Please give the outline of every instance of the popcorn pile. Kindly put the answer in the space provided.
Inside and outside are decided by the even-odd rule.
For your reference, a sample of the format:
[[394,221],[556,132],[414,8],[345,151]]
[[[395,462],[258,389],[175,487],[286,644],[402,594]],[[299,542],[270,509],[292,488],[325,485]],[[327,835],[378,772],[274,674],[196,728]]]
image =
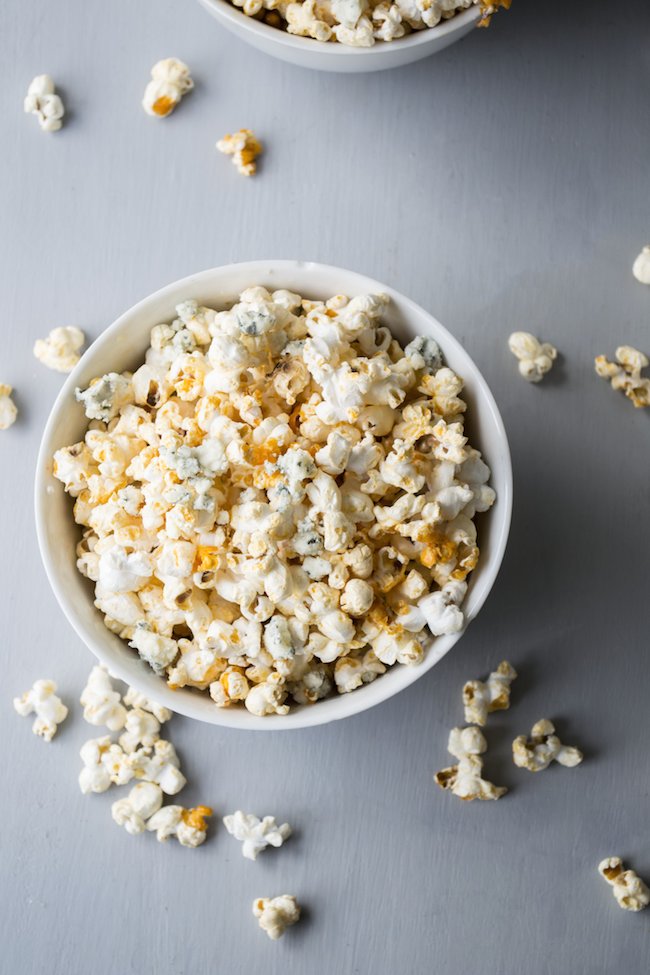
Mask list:
[[83,794],[104,792],[113,785],[124,785],[136,780],[128,795],[112,804],[113,820],[133,836],[146,831],[155,831],[159,842],[174,836],[182,846],[197,847],[206,840],[207,820],[213,810],[205,805],[190,809],[176,805],[163,806],[163,797],[176,795],[186,784],[173,743],[160,737],[161,725],[171,719],[172,711],[152,702],[131,687],[123,698],[114,688],[108,672],[99,665],[92,670],[80,699],[86,721],[95,726],[106,726],[111,732],[123,731],[116,743],[110,735],[88,740],[79,751],[84,766],[79,775],[80,788]]
[[314,39],[321,42],[338,42],[348,46],[363,48],[371,47],[378,41],[392,41],[416,31],[434,27],[458,13],[475,5],[480,7],[482,16],[477,26],[487,27],[493,14],[500,8],[509,9],[512,0],[393,0],[280,0],[232,0],[233,5],[241,9],[244,14],[295,35]]
[[54,472],[75,499],[74,518],[85,530],[77,549],[79,570],[95,583],[95,602],[109,627],[129,643],[174,688],[191,686],[208,692],[219,708],[243,703],[254,715],[286,714],[291,703],[313,703],[335,691],[346,693],[373,680],[394,664],[420,662],[427,629],[435,636],[461,631],[467,577],[479,560],[475,516],[493,505],[488,468],[463,432],[462,380],[442,363],[440,349],[431,338],[416,338],[403,350],[380,320],[389,300],[381,294],[314,302],[289,292],[252,287],[230,309],[218,312],[188,300],[178,306],[174,322],[154,326],[144,364],[133,374],[108,373],[76,393],[91,423],[83,441],[55,452]]

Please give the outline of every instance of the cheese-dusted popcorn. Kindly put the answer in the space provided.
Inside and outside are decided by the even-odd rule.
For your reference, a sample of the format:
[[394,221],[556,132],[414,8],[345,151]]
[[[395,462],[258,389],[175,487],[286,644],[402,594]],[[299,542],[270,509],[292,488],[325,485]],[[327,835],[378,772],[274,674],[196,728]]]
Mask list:
[[58,131],[62,126],[62,122],[65,112],[63,103],[60,97],[56,92],[54,83],[51,77],[46,74],[34,77],[29,86],[27,95],[24,100],[24,112],[36,115],[42,130],[48,132]]
[[498,8],[509,8],[511,0],[399,0],[395,3],[389,3],[384,0],[299,0],[292,2],[273,0],[231,0],[234,6],[241,9],[246,16],[259,18],[262,13],[266,23],[296,35],[324,42],[335,40],[350,47],[370,47],[377,41],[389,42],[412,32],[434,27],[473,5],[479,6],[481,11],[479,26],[486,27]]
[[65,326],[52,329],[46,339],[38,339],[35,344],[33,350],[35,357],[45,366],[56,371],[67,373],[73,369],[79,360],[82,348],[85,342],[85,334],[79,329],[72,326]]
[[639,283],[650,285],[650,244],[643,247],[633,264],[632,270],[634,276]]
[[486,682],[476,680],[465,683],[462,692],[466,723],[481,726],[486,724],[488,714],[495,711],[508,709],[510,705],[510,697],[511,683],[517,676],[516,670],[506,661],[502,661],[494,672],[490,673]]
[[30,690],[26,691],[21,697],[14,698],[13,703],[15,710],[22,716],[27,716],[34,713],[35,717],[32,727],[33,732],[49,743],[55,735],[59,725],[64,721],[68,714],[68,709],[56,694],[57,686],[55,682],[50,680],[37,680]]
[[288,927],[296,923],[300,917],[300,907],[294,895],[283,894],[272,898],[258,898],[253,903],[253,914],[258,920],[260,928],[273,940],[277,940],[282,937]]
[[194,848],[204,843],[207,835],[207,824],[206,819],[213,815],[213,810],[205,805],[189,809],[178,805],[169,805],[161,808],[153,814],[146,824],[146,830],[156,832],[158,841],[163,842],[174,836],[182,846]]
[[[217,707],[243,707],[255,716],[285,715],[294,704],[311,706],[332,693],[348,693],[374,680],[394,664],[417,665],[430,637],[457,634],[463,627],[467,578],[480,559],[474,517],[495,502],[488,468],[466,437],[462,379],[444,364],[439,345],[427,335],[414,338],[403,350],[384,323],[390,300],[384,295],[334,296],[324,302],[252,285],[219,311],[182,301],[173,321],[154,325],[144,363],[132,373],[106,373],[75,393],[91,422],[83,440],[55,452],[54,472],[75,501],[74,515],[84,532],[77,549],[78,567],[95,585],[95,604],[107,623],[172,689],[191,687],[210,696]],[[119,744],[125,754],[141,756],[135,775],[156,781],[161,722],[170,715],[130,689],[123,704],[101,670],[84,693],[84,705],[95,722],[123,732]]]
[[127,711],[121,702],[121,695],[114,688],[107,670],[99,665],[93,668],[88,678],[80,698],[80,702],[84,709],[83,714],[85,720],[89,723],[96,726],[105,726],[112,731],[118,731],[124,727],[127,717]]
[[146,87],[142,103],[145,112],[154,117],[167,117],[179,103],[184,95],[190,92],[194,86],[189,69],[182,61],[174,58],[167,58],[156,63],[151,70],[151,80]]
[[17,409],[11,397],[12,388],[9,384],[0,383],[0,430],[5,430],[12,426],[16,419],[18,414]]
[[151,782],[139,782],[130,791],[128,796],[114,802],[111,808],[112,819],[119,825],[123,826],[130,835],[137,835],[145,831],[146,823],[162,806],[163,794],[160,786]]
[[646,355],[630,346],[621,346],[616,349],[615,355],[617,363],[610,362],[604,355],[600,355],[595,358],[595,371],[601,378],[609,379],[612,389],[624,392],[625,396],[631,400],[636,408],[650,407],[650,378],[641,376],[641,371],[649,366],[649,361]]
[[216,148],[221,152],[232,157],[232,161],[240,174],[247,176],[255,175],[257,169],[256,158],[262,151],[262,145],[250,129],[241,129],[233,134],[228,134],[216,143]]
[[549,343],[541,343],[533,334],[521,331],[512,333],[509,338],[508,343],[510,350],[519,363],[518,368],[521,375],[530,382],[536,383],[541,381],[546,374],[550,371],[557,356],[557,349]]
[[291,834],[291,828],[288,823],[278,825],[274,817],[266,816],[261,820],[253,814],[248,814],[239,810],[232,814],[224,817],[223,822],[228,832],[236,839],[242,842],[242,855],[248,859],[255,860],[258,854],[264,850],[270,845],[278,849]]
[[650,903],[650,890],[643,880],[631,869],[625,870],[622,859],[618,857],[610,857],[602,860],[598,866],[598,870],[600,874],[612,888],[612,892],[617,902],[622,909],[635,912],[645,909]]
[[466,800],[479,799],[483,800],[498,799],[508,791],[505,787],[498,787],[482,778],[483,762],[482,755],[487,749],[487,743],[481,731],[476,726],[462,729],[454,728],[449,734],[448,751],[458,759],[458,764],[442,770],[434,775],[434,781],[443,789],[448,790],[461,799]]
[[542,719],[534,724],[529,739],[524,735],[518,736],[513,742],[512,748],[514,764],[533,772],[545,769],[554,761],[566,767],[574,767],[582,762],[584,756],[577,748],[563,745],[555,733],[555,727],[548,719]]

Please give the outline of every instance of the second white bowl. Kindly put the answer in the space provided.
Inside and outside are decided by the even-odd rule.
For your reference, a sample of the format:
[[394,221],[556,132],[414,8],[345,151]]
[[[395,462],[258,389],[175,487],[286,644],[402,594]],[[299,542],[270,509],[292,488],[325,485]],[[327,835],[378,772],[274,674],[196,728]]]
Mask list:
[[35,485],[36,526],[44,566],[58,601],[77,634],[112,674],[172,710],[209,723],[241,729],[265,730],[292,729],[316,725],[356,714],[400,692],[432,668],[460,638],[461,633],[425,640],[426,656],[421,664],[411,667],[396,664],[376,680],[348,694],[337,695],[310,705],[294,706],[287,716],[255,717],[243,708],[218,708],[206,693],[186,688],[172,691],[122,639],[105,628],[101,613],[94,607],[93,585],[76,569],[76,546],[81,534],[73,519],[71,501],[52,473],[54,451],[82,439],[88,423],[81,405],[74,398],[75,386],[85,387],[96,376],[112,371],[132,370],[143,361],[152,326],[173,319],[175,305],[188,298],[217,309],[235,301],[242,289],[259,284],[272,291],[284,287],[309,298],[324,299],[336,294],[386,293],[392,301],[383,317],[402,345],[417,335],[432,335],[440,345],[447,364],[464,379],[471,442],[481,450],[492,471],[491,483],[498,497],[493,509],[479,519],[480,562],[472,576],[463,608],[467,624],[474,619],[488,596],[501,565],[509,531],[512,502],[512,472],[507,438],[496,403],[480,372],[459,342],[428,312],[388,286],[354,272],[314,263],[291,261],[258,261],[214,268],[172,283],[129,309],[94,342],[66,380],[54,404],[43,435],[37,465]]

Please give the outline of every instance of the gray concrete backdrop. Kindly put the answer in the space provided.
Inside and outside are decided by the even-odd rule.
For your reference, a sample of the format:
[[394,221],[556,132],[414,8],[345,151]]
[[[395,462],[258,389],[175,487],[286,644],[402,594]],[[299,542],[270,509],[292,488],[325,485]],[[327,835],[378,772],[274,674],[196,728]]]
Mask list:
[[[515,0],[511,13],[427,62],[375,76],[337,77],[302,71],[264,57],[226,35],[193,1],[7,0],[0,8],[0,329],[0,379],[16,386],[21,421],[0,437],[3,639],[0,968],[8,973],[235,975],[264,971],[294,975],[480,975],[638,975],[650,967],[650,914],[624,915],[595,871],[601,857],[620,853],[650,880],[650,798],[648,441],[650,416],[607,388],[593,373],[593,356],[626,341],[650,352],[650,293],[631,278],[631,261],[650,236],[650,13],[646,0],[612,3]],[[454,651],[411,689],[381,707],[335,726],[288,734],[236,734],[175,718],[170,729],[190,782],[184,799],[212,803],[220,816],[238,807],[289,819],[297,833],[283,849],[248,863],[220,825],[201,850],[130,837],[109,819],[114,793],[83,798],[77,787],[78,747],[94,733],[76,708],[50,747],[30,734],[30,723],[14,715],[10,700],[40,676],[54,677],[68,703],[75,703],[92,661],[58,610],[40,564],[33,525],[31,489],[37,443],[61,379],[32,359],[31,343],[57,324],[80,324],[92,338],[135,301],[171,280],[211,265],[266,256],[307,258],[349,266],[386,281],[428,307],[464,342],[494,390],[509,432],[515,468],[515,511],[510,545],[498,583],[481,615]],[[446,733],[463,718],[459,691],[464,680],[482,676],[505,656],[520,670],[512,709],[489,722],[489,776],[512,789],[499,803],[464,804],[433,788],[432,773],[447,763]],[[510,764],[509,741],[542,716],[555,718],[561,735],[587,753],[582,768],[531,775]],[[171,54],[189,62],[197,89],[164,123],[145,118],[139,102],[153,62]],[[563,357],[548,383],[533,389],[519,379],[505,340],[514,328],[529,329],[558,344]],[[46,71],[54,76],[69,108],[64,131],[49,137],[21,109],[31,76]],[[287,891],[299,895],[306,919],[276,945],[264,938],[249,911],[253,897]],[[268,146],[257,179],[245,181],[213,147],[217,137],[240,126],[252,127]]]

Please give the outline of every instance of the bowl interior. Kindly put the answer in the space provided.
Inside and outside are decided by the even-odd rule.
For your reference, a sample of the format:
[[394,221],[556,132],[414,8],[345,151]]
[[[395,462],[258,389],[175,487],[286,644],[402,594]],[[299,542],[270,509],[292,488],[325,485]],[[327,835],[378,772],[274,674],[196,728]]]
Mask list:
[[79,636],[116,678],[120,678],[175,711],[211,723],[245,729],[274,730],[320,724],[364,710],[405,688],[430,668],[456,643],[461,633],[429,640],[424,661],[416,667],[394,666],[374,682],[345,695],[339,695],[312,705],[294,706],[288,715],[257,718],[242,708],[218,709],[206,694],[188,688],[172,691],[119,637],[108,630],[93,603],[93,585],[77,571],[75,548],[81,533],[72,516],[72,502],[52,473],[52,455],[58,448],[81,440],[88,423],[82,408],[74,399],[74,388],[105,372],[132,369],[142,362],[152,326],[174,318],[174,307],[189,297],[216,308],[232,303],[244,288],[255,285],[293,290],[305,297],[324,299],[336,294],[386,293],[392,298],[384,319],[402,344],[419,334],[432,335],[440,344],[447,364],[465,379],[472,441],[483,453],[492,471],[491,483],[498,494],[494,508],[478,522],[481,559],[471,579],[464,607],[467,623],[476,616],[494,582],[504,551],[510,522],[512,481],[508,444],[500,415],[487,385],[464,349],[438,322],[416,304],[378,282],[346,270],[310,263],[287,261],[259,261],[208,270],[169,285],[127,311],[92,344],[63,385],[45,429],[37,463],[35,491],[37,532],[44,564],[56,597]]

